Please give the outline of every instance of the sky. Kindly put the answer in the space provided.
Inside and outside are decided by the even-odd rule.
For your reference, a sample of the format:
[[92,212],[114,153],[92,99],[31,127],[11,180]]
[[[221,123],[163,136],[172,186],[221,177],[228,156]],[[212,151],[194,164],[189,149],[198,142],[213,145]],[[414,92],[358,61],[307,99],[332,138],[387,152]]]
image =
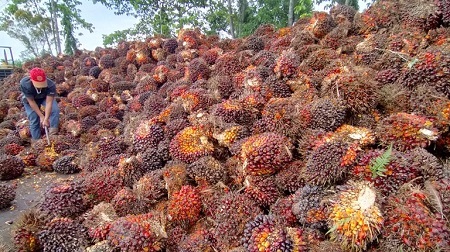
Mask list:
[[[108,9],[101,4],[93,4],[92,1],[85,0],[81,0],[82,5],[78,7],[81,11],[81,15],[88,23],[92,23],[94,27],[94,31],[92,34],[87,30],[82,29],[78,31],[83,33],[83,35],[77,38],[81,44],[80,49],[93,50],[98,46],[103,47],[103,35],[106,35],[118,30],[122,30],[133,27],[133,25],[138,21],[133,17],[122,15],[118,16],[113,13],[113,11]],[[0,46],[8,46],[12,47],[13,55],[14,59],[19,59],[20,52],[24,51],[25,47],[18,40],[11,38],[4,32],[0,32]],[[0,9],[3,9],[9,1],[7,0],[0,0]],[[323,10],[323,5],[319,6],[315,6],[315,10]],[[3,50],[0,53],[0,58],[3,59]],[[360,6],[362,7],[366,5],[360,1]],[[9,59],[9,51],[7,51],[8,57]]]

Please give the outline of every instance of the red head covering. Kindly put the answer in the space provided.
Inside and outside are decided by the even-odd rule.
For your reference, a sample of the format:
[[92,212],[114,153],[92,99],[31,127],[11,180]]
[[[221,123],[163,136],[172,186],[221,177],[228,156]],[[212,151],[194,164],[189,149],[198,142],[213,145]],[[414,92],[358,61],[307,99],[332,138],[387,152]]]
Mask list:
[[33,84],[36,88],[44,88],[48,86],[47,81],[46,75],[43,69],[37,67],[30,70],[30,78]]

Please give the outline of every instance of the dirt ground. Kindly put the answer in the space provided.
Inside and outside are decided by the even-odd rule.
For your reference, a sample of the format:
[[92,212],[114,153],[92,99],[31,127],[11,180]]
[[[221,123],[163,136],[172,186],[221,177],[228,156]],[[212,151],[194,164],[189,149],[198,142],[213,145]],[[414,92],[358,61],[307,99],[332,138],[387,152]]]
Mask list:
[[35,206],[42,200],[43,194],[49,186],[53,183],[61,182],[67,180],[72,180],[78,175],[65,175],[52,172],[41,172],[37,167],[26,167],[24,174],[19,178],[8,182],[10,183],[17,182],[16,197],[11,206],[0,211],[0,252],[8,251],[12,251],[12,241],[11,230],[16,219],[24,211]]

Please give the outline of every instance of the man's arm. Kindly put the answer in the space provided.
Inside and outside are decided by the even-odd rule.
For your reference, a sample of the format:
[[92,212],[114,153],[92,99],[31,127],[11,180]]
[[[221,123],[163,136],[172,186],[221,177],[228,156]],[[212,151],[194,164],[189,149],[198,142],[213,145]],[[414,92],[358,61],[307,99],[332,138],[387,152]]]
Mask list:
[[37,114],[40,118],[41,123],[43,123],[44,119],[45,118],[37,104],[34,99],[35,98],[27,97],[26,98],[28,102],[28,103],[34,112],[38,113]]
[[46,101],[45,112],[43,125],[49,127],[50,125],[50,124],[49,120],[52,109],[53,102],[54,96],[47,95],[46,97]]

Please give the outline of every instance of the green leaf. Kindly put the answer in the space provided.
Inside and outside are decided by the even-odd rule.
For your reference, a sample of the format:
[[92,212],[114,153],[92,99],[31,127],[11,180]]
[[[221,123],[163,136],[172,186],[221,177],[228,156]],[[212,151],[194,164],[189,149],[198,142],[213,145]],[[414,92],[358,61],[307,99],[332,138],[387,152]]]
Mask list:
[[411,68],[419,61],[417,58],[413,58],[412,60],[408,62],[408,68],[412,69]]
[[381,155],[372,161],[371,164],[370,169],[372,173],[372,178],[382,177],[386,176],[385,173],[387,171],[386,167],[389,163],[391,159],[392,149],[393,144],[390,144],[389,148]]

